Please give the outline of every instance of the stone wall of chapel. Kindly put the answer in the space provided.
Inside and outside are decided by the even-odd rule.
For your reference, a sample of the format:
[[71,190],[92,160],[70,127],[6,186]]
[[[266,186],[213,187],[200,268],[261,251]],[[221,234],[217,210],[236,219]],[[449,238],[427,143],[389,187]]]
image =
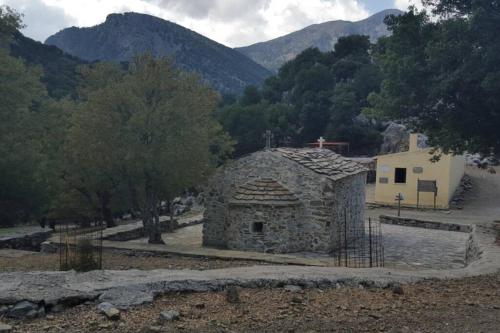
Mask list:
[[[281,156],[279,152],[273,151],[261,151],[232,162],[217,172],[206,190],[206,206],[203,229],[203,245],[226,248],[230,247],[244,249],[247,245],[249,250],[256,249],[247,244],[235,245],[233,232],[236,228],[229,222],[239,217],[243,223],[251,223],[242,219],[252,219],[252,213],[244,210],[231,212],[229,203],[237,187],[252,180],[260,178],[273,178],[297,196],[300,202],[296,227],[300,231],[300,239],[293,239],[299,246],[286,245],[280,249],[289,248],[289,252],[302,251],[329,252],[333,246],[335,227],[336,223],[342,222],[344,208],[351,212],[352,219],[358,223],[364,220],[364,185],[365,173],[345,178],[335,182],[295,162]],[[285,210],[280,214],[278,225],[284,221],[284,217],[291,213]]]

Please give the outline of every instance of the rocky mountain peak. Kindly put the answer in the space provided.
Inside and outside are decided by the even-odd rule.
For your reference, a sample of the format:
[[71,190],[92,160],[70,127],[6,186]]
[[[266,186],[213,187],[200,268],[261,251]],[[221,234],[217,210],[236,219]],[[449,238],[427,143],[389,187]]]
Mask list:
[[214,87],[222,92],[239,93],[248,85],[259,85],[272,73],[240,53],[181,26],[151,15],[130,12],[121,14],[112,14],[108,15],[105,22],[92,27],[65,29],[48,38],[45,43],[49,45],[55,45],[67,53],[88,61],[128,61],[136,55],[147,52],[156,57],[172,57],[176,65],[182,69],[196,72]]

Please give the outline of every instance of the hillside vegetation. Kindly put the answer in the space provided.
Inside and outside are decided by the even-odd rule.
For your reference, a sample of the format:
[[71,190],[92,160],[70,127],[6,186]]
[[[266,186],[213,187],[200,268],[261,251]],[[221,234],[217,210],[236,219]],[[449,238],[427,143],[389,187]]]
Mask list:
[[56,98],[61,98],[67,96],[74,96],[76,88],[81,78],[78,68],[81,65],[86,64],[86,62],[78,58],[65,53],[58,48],[54,46],[45,45],[24,36],[17,31],[13,36],[10,46],[11,55],[18,58],[22,59],[27,63],[33,65],[39,65],[43,70],[41,80],[45,85],[50,96]]

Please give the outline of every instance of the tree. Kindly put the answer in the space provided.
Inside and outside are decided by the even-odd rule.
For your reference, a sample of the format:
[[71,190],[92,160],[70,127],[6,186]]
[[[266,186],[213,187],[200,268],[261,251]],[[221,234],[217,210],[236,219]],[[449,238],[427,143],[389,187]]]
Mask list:
[[263,148],[265,144],[265,142],[262,136],[270,126],[266,116],[265,108],[261,104],[257,104],[244,106],[236,102],[217,111],[217,118],[228,133],[236,142],[236,155],[239,156],[250,153]]
[[[159,222],[159,209],[162,201],[169,202],[184,189],[197,186],[208,176],[217,159],[211,154],[214,145],[225,150],[228,146],[221,144],[220,128],[211,116],[218,102],[217,93],[200,83],[198,77],[175,70],[168,59],[154,60],[150,55],[144,55],[134,59],[123,78],[113,75],[118,79],[104,82],[89,94],[80,112],[74,114],[70,136],[69,150],[75,150],[79,160],[86,163],[80,166],[83,172],[88,172],[95,181],[95,186],[100,185],[107,189],[127,189],[130,204],[140,209],[147,234],[151,243],[162,243]],[[98,78],[110,77],[99,72],[92,71],[88,74]]]
[[[257,135],[265,127],[272,130],[282,140],[276,140],[281,143],[286,142],[296,146],[303,146],[310,142],[315,142],[318,137],[325,136],[329,139],[349,141],[355,153],[372,153],[378,148],[379,136],[377,136],[378,128],[369,122],[359,122],[359,115],[368,104],[367,97],[370,93],[380,91],[381,74],[377,66],[373,63],[371,55],[371,46],[368,36],[353,36],[340,38],[333,51],[324,53],[315,48],[305,50],[293,60],[288,62],[280,68],[278,75],[268,79],[262,89],[261,98],[255,104],[255,108],[250,110],[247,95],[239,103],[247,107],[234,106],[222,112],[225,116],[220,118],[222,123],[238,141],[238,151],[248,144],[244,151],[249,152],[262,147],[261,134]],[[251,110],[255,115],[252,119],[238,114],[238,110],[249,115]],[[278,110],[280,116],[272,115]],[[284,124],[284,118],[288,123]]]
[[432,145],[439,147],[446,152],[460,153],[466,150],[473,152],[489,152],[492,147],[498,152],[500,148],[500,115],[497,111],[500,107],[500,61],[498,57],[500,50],[500,9],[496,1],[486,1],[445,0],[441,1],[425,1],[443,18],[435,22],[431,22],[426,12],[418,12],[414,9],[399,17],[391,17],[386,21],[393,35],[380,41],[376,53],[376,59],[384,74],[381,92],[370,96],[371,107],[368,111],[378,116],[405,121],[417,130],[428,134]]
[[257,87],[252,85],[250,85],[246,87],[240,100],[240,104],[244,106],[252,105],[254,104],[258,104],[261,100],[262,99],[261,94]]
[[[124,104],[119,93],[119,84],[126,73],[118,65],[107,63],[99,63],[90,67],[81,67],[82,83],[78,90],[79,102],[67,101],[64,106],[66,110],[65,115],[69,115],[69,126],[66,131],[65,143],[62,148],[58,151],[62,158],[59,164],[59,174],[63,181],[63,190],[58,200],[58,210],[63,210],[62,214],[73,216],[83,215],[89,221],[98,218],[106,222],[107,227],[115,226],[112,210],[119,208],[115,201],[123,195],[123,183],[124,171],[121,162],[123,153],[120,149],[119,127],[111,125],[118,123],[120,115],[108,111],[108,109],[120,109]],[[62,128],[61,124],[56,128]]]
[[0,6],[0,48],[4,48],[8,47],[13,35],[16,31],[22,27],[22,21],[21,19],[22,15],[18,13],[9,7],[7,6]]
[[[8,51],[0,47],[0,111],[0,225],[7,225],[22,221],[28,221],[39,213],[47,200],[43,190],[43,185],[38,168],[41,161],[37,137],[39,125],[37,113],[46,93],[44,87],[40,82],[41,72],[36,68],[27,67],[23,62],[8,55]],[[0,7],[0,43],[8,41],[12,32],[20,26],[20,16],[6,7]]]

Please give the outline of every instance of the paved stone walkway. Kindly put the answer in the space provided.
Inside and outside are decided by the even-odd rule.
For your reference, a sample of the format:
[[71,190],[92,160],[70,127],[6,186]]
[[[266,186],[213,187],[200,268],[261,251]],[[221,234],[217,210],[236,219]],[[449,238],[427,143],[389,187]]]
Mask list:
[[468,233],[444,231],[383,224],[382,229],[384,238],[385,260],[387,264],[392,267],[404,269],[425,269],[432,268],[439,269],[460,268],[465,266],[465,258],[466,242],[469,237]]

